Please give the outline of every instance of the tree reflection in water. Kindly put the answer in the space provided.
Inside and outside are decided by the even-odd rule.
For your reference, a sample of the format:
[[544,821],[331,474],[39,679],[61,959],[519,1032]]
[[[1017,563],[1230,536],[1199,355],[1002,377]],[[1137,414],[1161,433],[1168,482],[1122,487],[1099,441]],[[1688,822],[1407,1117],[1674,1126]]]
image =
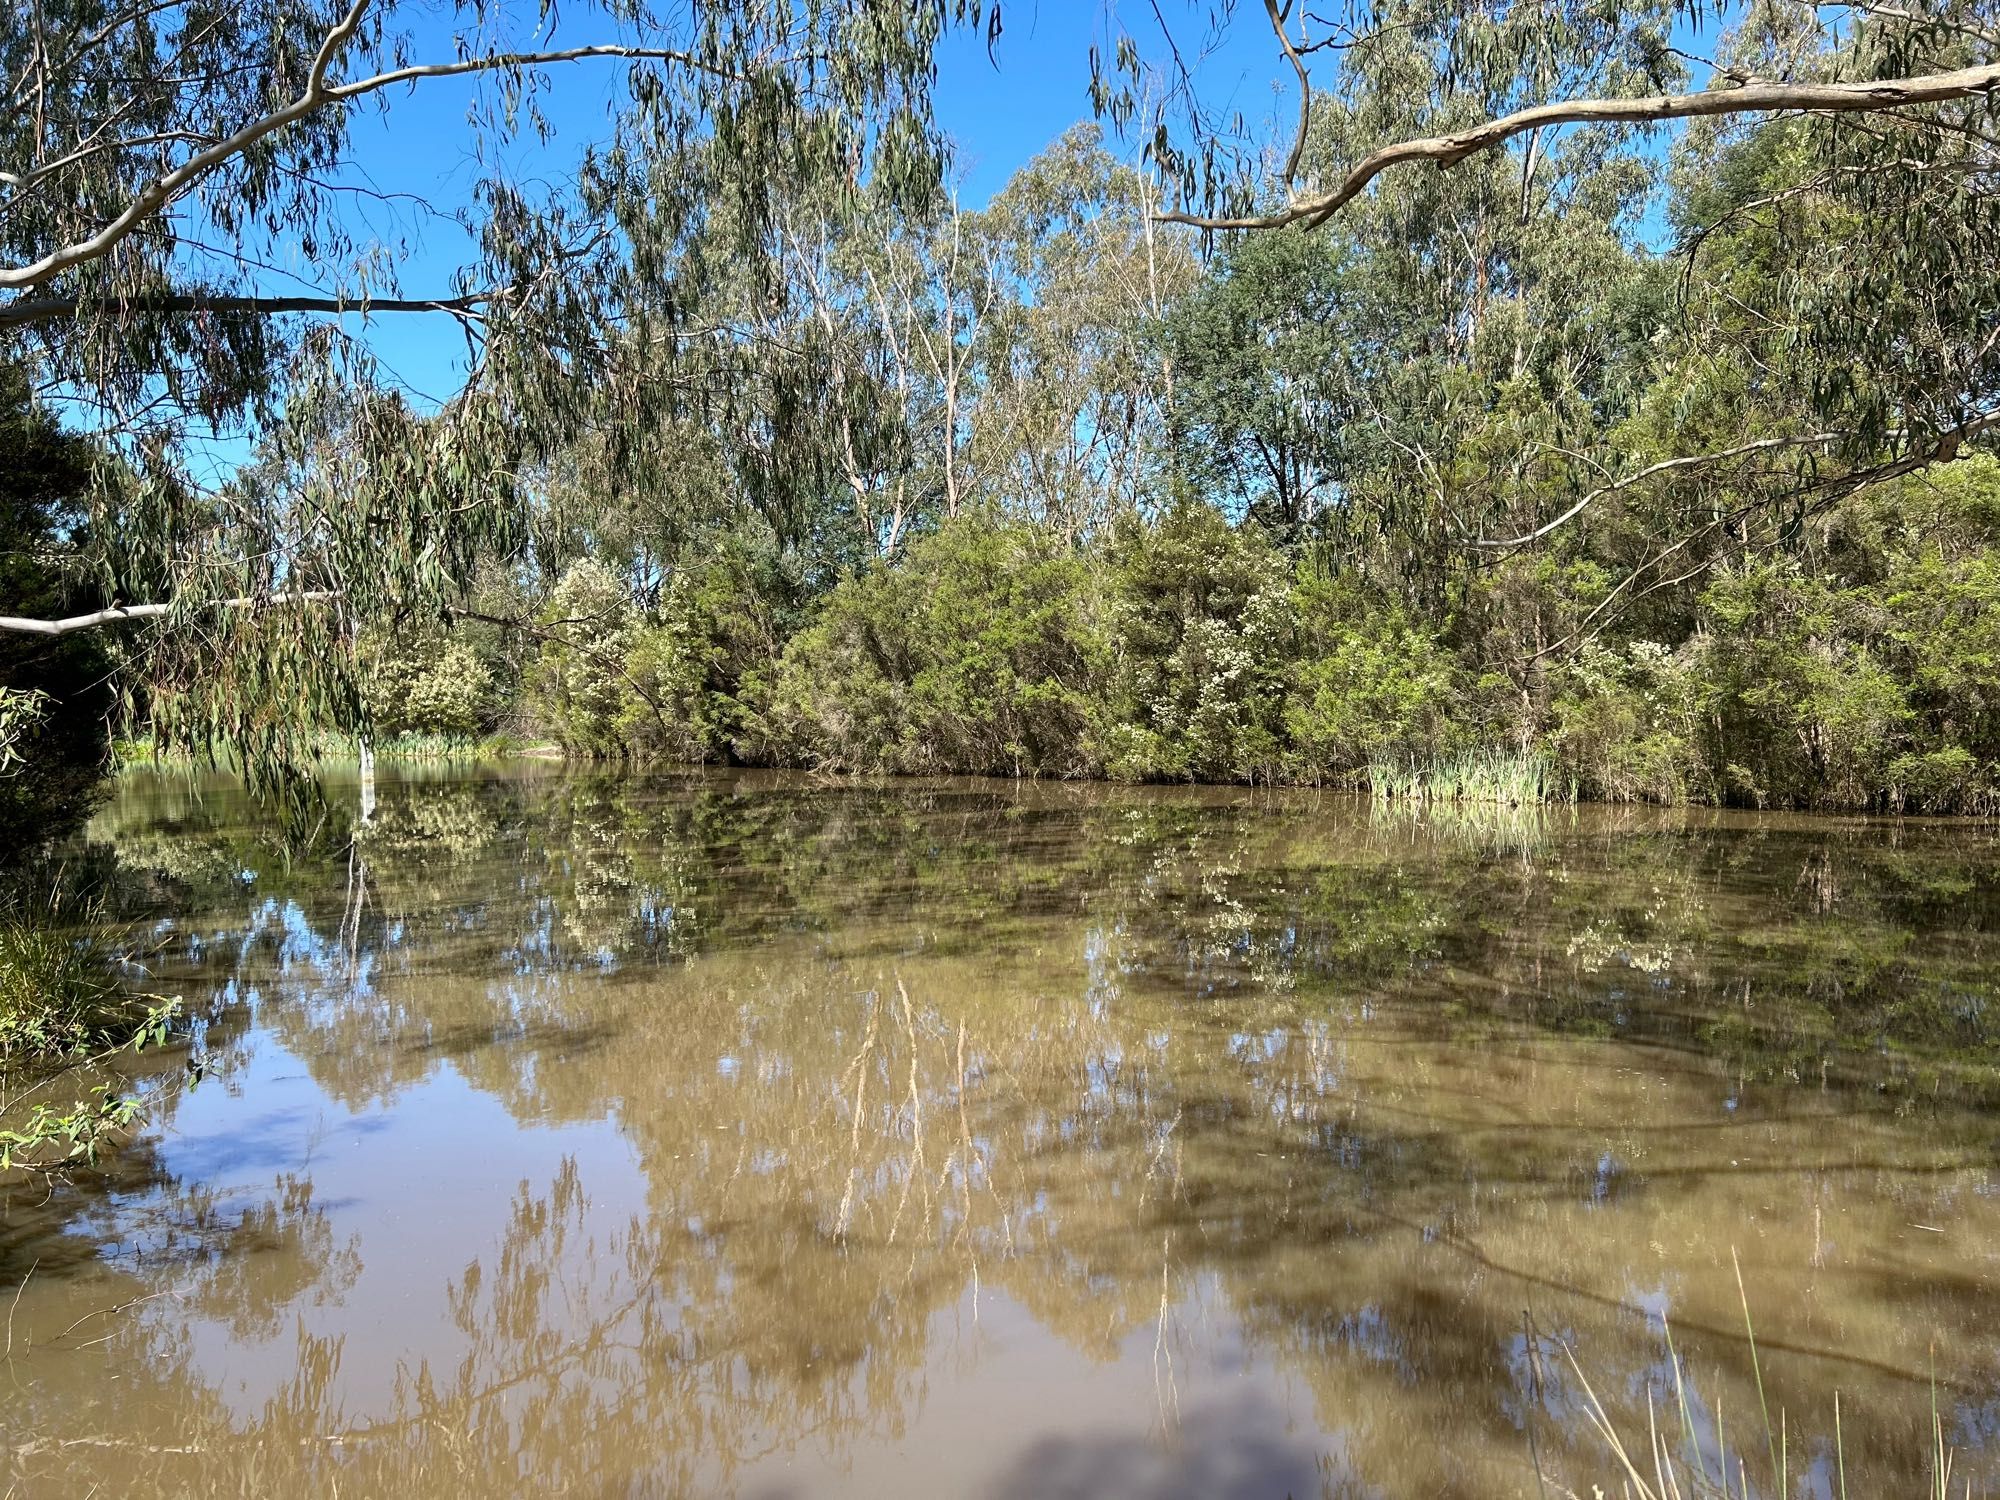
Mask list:
[[770,776],[623,782],[490,774],[390,788],[357,851],[283,852],[234,793],[135,781],[95,830],[122,853],[128,902],[170,922],[165,975],[206,1008],[216,1073],[105,1171],[46,1202],[10,1202],[0,1257],[13,1319],[6,1478],[24,1493],[488,1493],[1497,1494],[1564,1485],[1613,1480],[1561,1346],[1632,1431],[1671,1384],[1660,1313],[1699,1383],[1697,1421],[1761,1434],[1731,1251],[1742,1258],[1772,1410],[1786,1410],[1795,1471],[1830,1480],[1832,1393],[1841,1391],[1849,1483],[1886,1492],[1922,1482],[1934,1385],[1961,1474],[1989,1472],[2000,1322],[1994,1291],[1993,835],[1976,828],[1609,813],[1428,823],[1311,797],[952,784],[830,789]]

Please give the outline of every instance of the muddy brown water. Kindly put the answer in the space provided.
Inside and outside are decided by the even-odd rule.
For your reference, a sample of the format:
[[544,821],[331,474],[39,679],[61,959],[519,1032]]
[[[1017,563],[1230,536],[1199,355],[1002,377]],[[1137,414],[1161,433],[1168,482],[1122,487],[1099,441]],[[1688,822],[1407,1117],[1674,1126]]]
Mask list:
[[1652,1478],[1648,1421],[1683,1472],[1728,1461],[1758,1494],[1928,1493],[1942,1442],[1955,1493],[2000,1471],[1999,836],[1987,826],[1598,810],[1426,817],[1315,795],[958,783],[835,786],[760,774],[599,780],[528,767],[392,781],[354,849],[286,850],[271,819],[228,784],[128,776],[92,834],[117,852],[116,901],[153,972],[200,1020],[188,1044],[121,1069],[151,1100],[152,1124],[72,1184],[13,1183],[0,1206],[0,1495],[1144,1496],[1559,1495],[1622,1482],[1598,1409]]

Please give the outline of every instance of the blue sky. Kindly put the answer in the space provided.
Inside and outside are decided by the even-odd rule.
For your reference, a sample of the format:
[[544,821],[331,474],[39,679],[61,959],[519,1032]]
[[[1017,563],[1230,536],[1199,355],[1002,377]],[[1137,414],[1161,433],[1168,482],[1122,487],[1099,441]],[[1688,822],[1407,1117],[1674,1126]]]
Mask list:
[[[981,207],[1026,162],[1071,125],[1090,118],[1089,48],[1108,34],[1100,0],[1005,0],[1003,32],[989,58],[984,36],[956,33],[942,47],[936,105],[941,124],[956,142],[958,191],[967,207]],[[392,197],[390,203],[356,195],[345,202],[350,220],[393,247],[405,295],[422,296],[447,288],[452,271],[469,260],[469,242],[459,229],[395,195],[409,194],[449,211],[462,207],[485,168],[468,154],[471,135],[464,122],[474,88],[457,80],[438,80],[392,94],[386,114],[363,113],[355,120],[349,185]],[[607,136],[626,65],[609,60],[551,68],[543,106],[557,133],[547,146],[520,144],[508,151],[504,165],[518,179],[562,178],[587,142]],[[443,315],[380,315],[368,325],[367,339],[388,368],[415,395],[435,400],[450,396],[462,379],[466,350],[458,325]],[[1253,10],[1206,62],[1199,75],[1206,104],[1240,109],[1252,126],[1292,104],[1276,95],[1269,33]],[[448,28],[419,29],[418,60],[452,53]],[[579,18],[557,31],[556,46],[601,39]]]

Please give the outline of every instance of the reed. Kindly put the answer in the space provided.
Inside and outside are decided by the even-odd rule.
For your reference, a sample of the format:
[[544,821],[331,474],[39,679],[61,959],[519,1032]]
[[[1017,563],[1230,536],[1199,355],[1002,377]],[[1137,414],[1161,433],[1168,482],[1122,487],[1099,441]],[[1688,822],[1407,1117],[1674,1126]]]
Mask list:
[[17,896],[0,907],[0,1059],[62,1058],[93,1049],[129,1030],[135,1015],[144,1012],[129,996],[118,975],[119,954],[90,929],[97,915],[93,907],[70,911],[70,903],[59,891],[34,904]]
[[[477,740],[433,734],[410,734],[383,737],[373,745],[376,763],[447,763],[499,758],[522,752],[518,741],[506,735]],[[116,746],[120,766],[145,766],[169,770],[183,770],[201,768],[208,762],[184,749],[163,749],[143,740],[127,740]],[[360,763],[360,744],[354,737],[324,730],[309,737],[310,756],[322,766],[351,766]],[[224,750],[214,762],[220,769],[237,769],[236,760]]]
[[1543,755],[1489,749],[1467,752],[1422,763],[1384,758],[1371,763],[1367,772],[1370,791],[1377,800],[1446,803],[1480,803],[1520,807],[1575,800],[1576,787],[1562,783],[1552,762]]
[[0,1178],[22,1170],[48,1177],[94,1161],[140,1117],[141,1102],[96,1066],[117,1052],[161,1045],[177,1032],[181,1011],[179,998],[139,992],[125,982],[136,970],[129,952],[113,942],[101,903],[91,893],[72,891],[62,871],[53,871],[32,888],[26,882],[0,900]]

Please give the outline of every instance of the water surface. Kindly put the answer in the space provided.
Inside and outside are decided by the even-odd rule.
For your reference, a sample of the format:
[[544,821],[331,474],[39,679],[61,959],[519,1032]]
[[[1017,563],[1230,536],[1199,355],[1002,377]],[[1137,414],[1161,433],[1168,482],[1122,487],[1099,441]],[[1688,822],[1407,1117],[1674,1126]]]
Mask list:
[[0,1387],[0,1492],[24,1495],[1151,1496],[1537,1495],[1618,1482],[1584,1383],[1641,1450],[1649,1409],[1679,1433],[1669,1329],[1698,1442],[1764,1457],[1766,1407],[1796,1493],[1910,1493],[1927,1483],[1937,1420],[1958,1481],[2000,1469],[2000,1198],[1995,1189],[1997,838],[1986,826],[1605,811],[1427,820],[1312,795],[951,783],[853,786],[758,775],[600,780],[529,768],[391,783],[372,827],[302,853],[232,787],[133,776],[92,830],[120,856],[119,903],[142,918],[155,976],[200,1016],[193,1087],[178,1052],[131,1073],[155,1098],[155,1124],[110,1162],[59,1191],[15,1186],[0,1207],[7,1380]]

